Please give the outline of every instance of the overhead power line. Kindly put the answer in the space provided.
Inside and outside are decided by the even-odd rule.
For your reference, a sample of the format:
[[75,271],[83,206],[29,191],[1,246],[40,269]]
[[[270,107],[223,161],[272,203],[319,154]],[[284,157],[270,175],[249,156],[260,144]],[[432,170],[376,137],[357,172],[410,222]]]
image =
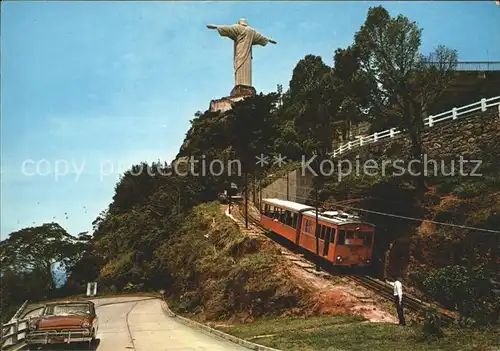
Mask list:
[[[363,209],[341,204],[343,202],[338,202],[333,205],[339,207],[346,208],[358,211],[363,211],[369,213],[385,216],[396,218],[409,220],[421,222],[425,221],[431,223],[439,225],[452,227],[471,230],[478,231],[487,232],[496,234],[500,234],[500,231],[496,230],[468,226],[442,222],[426,219],[412,217],[393,214],[389,213]],[[309,201],[309,199],[301,196],[294,196],[303,201]],[[285,193],[273,190],[273,192],[277,194],[286,195]]]
[[474,227],[467,226],[449,223],[442,222],[426,219],[422,219],[411,217],[398,215],[387,213],[370,210],[362,209],[349,206],[345,205],[337,205],[340,207],[347,208],[360,211],[386,216],[422,222],[423,221],[436,224],[464,229],[487,232],[498,234],[500,234],[500,231],[490,229]]

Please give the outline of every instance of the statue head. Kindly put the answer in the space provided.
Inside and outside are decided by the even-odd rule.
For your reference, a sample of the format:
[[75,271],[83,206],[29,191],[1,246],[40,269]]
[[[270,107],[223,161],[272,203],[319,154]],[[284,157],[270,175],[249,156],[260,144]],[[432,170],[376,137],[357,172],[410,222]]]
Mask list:
[[239,25],[248,26],[248,25],[245,18],[241,18],[238,23]]

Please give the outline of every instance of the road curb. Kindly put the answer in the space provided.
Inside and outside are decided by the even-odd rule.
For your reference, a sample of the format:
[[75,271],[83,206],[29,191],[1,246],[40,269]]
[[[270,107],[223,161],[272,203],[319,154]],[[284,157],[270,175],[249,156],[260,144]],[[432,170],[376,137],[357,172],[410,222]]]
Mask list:
[[215,335],[219,337],[245,347],[252,350],[265,351],[282,351],[277,349],[257,344],[234,336],[220,331],[203,324],[178,315],[171,311],[168,305],[164,299],[161,299],[161,303],[163,312],[170,317],[175,317],[184,324],[202,331],[209,334]]

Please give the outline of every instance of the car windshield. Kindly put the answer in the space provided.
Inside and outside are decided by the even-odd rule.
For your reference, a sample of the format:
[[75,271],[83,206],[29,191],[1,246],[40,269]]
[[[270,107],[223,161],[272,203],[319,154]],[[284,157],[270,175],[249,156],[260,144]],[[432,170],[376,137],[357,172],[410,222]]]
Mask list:
[[86,304],[62,304],[60,305],[55,305],[47,306],[45,310],[44,315],[73,315],[90,314],[90,305]]

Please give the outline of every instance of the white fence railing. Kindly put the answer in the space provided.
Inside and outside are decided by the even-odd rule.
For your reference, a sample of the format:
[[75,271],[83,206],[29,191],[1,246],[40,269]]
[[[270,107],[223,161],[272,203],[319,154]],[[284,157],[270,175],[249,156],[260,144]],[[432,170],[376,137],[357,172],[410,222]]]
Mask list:
[[[432,127],[437,124],[445,121],[458,119],[460,117],[470,116],[471,113],[476,112],[484,112],[496,106],[500,117],[500,96],[496,96],[488,99],[484,98],[475,103],[460,107],[451,109],[451,110],[436,115],[432,115],[424,119],[424,125],[427,127]],[[380,132],[376,132],[367,136],[360,136],[356,137],[356,140],[350,141],[342,145],[331,153],[328,155],[334,158],[348,151],[370,144],[375,143],[381,140],[394,137],[404,132],[397,128],[392,128]]]
[[8,323],[3,324],[0,330],[1,338],[1,350],[13,350],[20,349],[24,344],[24,340],[26,336],[26,333],[29,327],[29,318],[24,318],[20,319],[21,315],[25,310],[28,304],[28,301],[25,301],[21,307],[17,311]]
[[22,346],[28,330],[29,324],[29,318],[25,319],[17,319],[2,325],[2,329],[1,342],[2,343],[1,350],[12,350],[17,349],[16,346]]

